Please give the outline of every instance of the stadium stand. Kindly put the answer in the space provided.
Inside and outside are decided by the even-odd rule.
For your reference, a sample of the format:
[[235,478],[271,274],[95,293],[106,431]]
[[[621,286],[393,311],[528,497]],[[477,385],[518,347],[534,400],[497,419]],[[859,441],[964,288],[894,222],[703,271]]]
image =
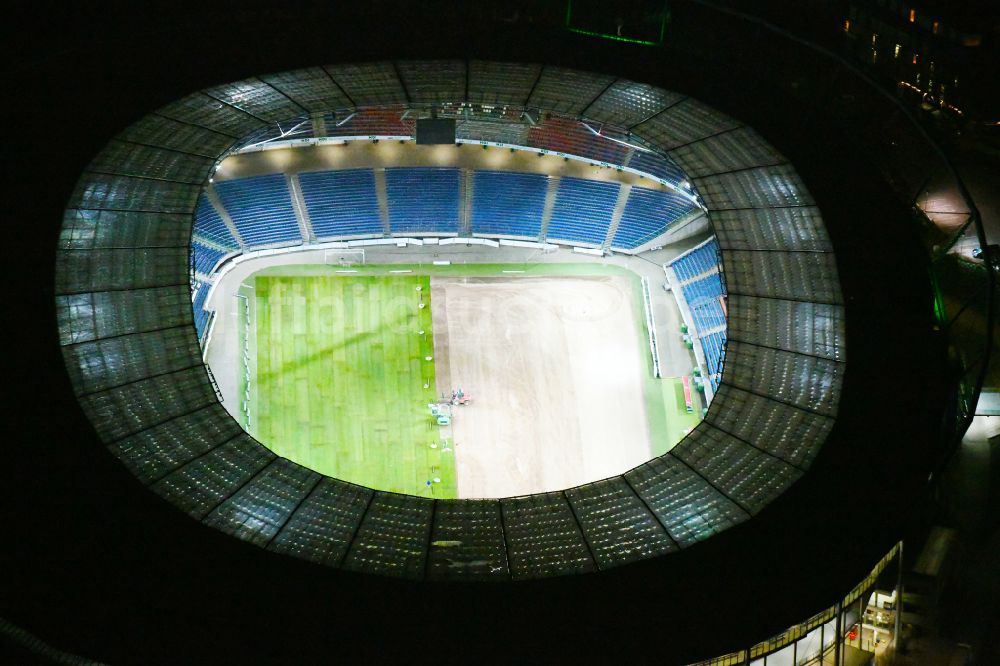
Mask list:
[[719,300],[727,293],[721,276],[721,258],[717,239],[713,236],[709,241],[680,256],[670,264],[681,287],[681,293],[690,310],[695,334],[700,341],[706,360],[706,374],[714,393],[719,387],[727,340],[726,315]]
[[684,173],[673,160],[663,156],[658,153],[640,150],[634,150],[624,166],[676,184],[687,178]]
[[[379,493],[325,477],[306,493],[316,477],[279,460],[244,434],[218,402],[189,326],[206,285],[188,290],[190,252],[185,247],[202,189],[183,176],[226,154],[229,137],[244,137],[307,110],[328,111],[327,130],[344,120],[342,132],[359,133],[378,126],[397,131],[408,98],[392,62],[328,66],[325,72],[267,76],[284,95],[271,94],[253,82],[213,90],[220,99],[199,92],[161,109],[127,131],[154,145],[191,151],[192,157],[167,165],[180,176],[174,181],[86,172],[68,202],[60,239],[55,286],[61,338],[70,367],[89,369],[70,375],[82,408],[111,450],[143,483],[197,519],[272,550],[342,568],[414,578],[449,576],[431,539],[462,540],[470,561],[489,561],[463,570],[469,578],[507,577],[523,579],[604,569],[669,550],[671,541],[684,548],[746,520],[793,482],[799,472],[781,460],[805,461],[819,451],[837,411],[845,335],[837,272],[818,210],[792,167],[777,163],[754,142],[737,159],[767,161],[739,176],[707,173],[693,183],[724,228],[720,235],[726,255],[726,285],[735,293],[730,313],[742,332],[727,345],[725,332],[708,328],[703,340],[709,367],[716,375],[726,354],[727,381],[719,390],[737,398],[715,400],[710,414],[717,423],[752,408],[756,422],[779,432],[792,408],[803,425],[781,440],[774,459],[705,422],[672,451],[614,479],[567,491],[497,500],[499,512],[491,505]],[[618,122],[636,121],[635,133],[662,154],[741,124],[689,98],[656,112],[673,98],[658,91],[614,84],[614,78],[552,67],[498,63],[490,71],[521,71],[516,96],[470,79],[467,90],[485,102],[513,100],[539,110],[533,138],[598,161],[603,143],[634,165],[654,158],[596,136],[576,121],[544,115],[598,113]],[[386,171],[394,232],[457,230],[460,186],[458,170],[399,168]],[[283,175],[220,182],[214,186],[248,248],[301,239]],[[549,238],[603,244],[619,190],[617,184],[562,178],[547,234]],[[717,324],[719,246],[713,241],[675,264],[676,276],[708,300],[693,305],[701,322]],[[403,68],[423,99],[442,99],[455,89],[453,75],[439,92],[418,73],[434,65]],[[196,266],[210,270],[225,243],[207,236],[192,246]],[[636,540],[612,538],[599,515],[606,510]],[[678,150],[677,155],[713,171],[717,165],[699,152]],[[176,326],[193,344],[163,336],[163,326]],[[492,564],[501,560],[497,534],[503,538],[507,567]],[[343,110],[343,95],[349,95],[359,115]],[[273,503],[274,513],[258,513],[258,502]],[[427,191],[446,208],[431,209]],[[300,108],[290,114],[287,98],[295,99]],[[253,93],[244,105],[235,94]],[[776,279],[790,269],[795,279]]]
[[299,180],[313,230],[317,238],[360,235],[381,235],[383,231],[376,193],[374,173],[369,169],[352,169],[348,170],[300,173]]
[[633,249],[666,232],[672,223],[677,221],[697,208],[689,199],[673,192],[637,187],[632,188],[611,244],[614,247]]
[[714,272],[701,278],[683,284],[682,289],[685,299],[690,304],[697,305],[709,300],[716,300],[725,293],[720,273]]
[[623,145],[598,136],[586,128],[580,121],[573,119],[553,117],[530,129],[528,135],[528,146],[583,157],[597,161],[620,165],[624,163],[628,148]]
[[270,245],[277,243],[298,242],[302,240],[283,173],[267,175],[215,183],[215,190],[235,224],[240,235],[247,247]]
[[476,171],[474,178],[474,190],[472,212],[472,231],[476,233],[531,237],[536,238],[540,233],[548,181],[546,176],[539,174],[487,171]]
[[705,354],[708,374],[708,378],[711,383],[713,391],[717,390],[720,382],[726,344],[726,333],[722,331],[701,336],[700,341]]
[[526,122],[497,122],[491,119],[485,120],[470,119],[468,120],[459,120],[456,125],[456,139],[468,141],[487,141],[518,146],[524,146],[529,145],[528,136],[531,126]]
[[599,245],[604,242],[618,195],[620,184],[587,180],[571,177],[564,177],[560,181],[546,236],[551,239],[588,243]]
[[211,314],[203,308],[209,289],[210,285],[196,280],[193,284],[192,305],[194,318],[194,322],[199,340],[201,340],[204,334],[206,326]]
[[327,136],[336,137],[367,136],[414,136],[415,119],[402,120],[401,116],[406,109],[405,105],[381,108],[367,108],[325,113],[324,118]]
[[194,240],[192,243],[192,260],[194,267],[197,272],[207,276],[211,275],[220,259],[227,254],[221,250],[211,247]]
[[683,283],[718,267],[720,263],[718,242],[713,239],[708,243],[687,254],[683,255],[671,263],[679,281]]
[[706,332],[713,329],[726,326],[726,321],[725,314],[718,299],[708,299],[696,304],[689,304],[694,320],[696,330]]
[[448,233],[458,231],[459,212],[460,169],[450,168],[420,167],[407,168],[386,168],[386,185],[391,229],[392,233],[429,232]]
[[219,214],[208,199],[207,194],[203,193],[199,198],[195,214],[194,234],[196,238],[206,239],[220,245],[234,250],[238,248],[237,242]]

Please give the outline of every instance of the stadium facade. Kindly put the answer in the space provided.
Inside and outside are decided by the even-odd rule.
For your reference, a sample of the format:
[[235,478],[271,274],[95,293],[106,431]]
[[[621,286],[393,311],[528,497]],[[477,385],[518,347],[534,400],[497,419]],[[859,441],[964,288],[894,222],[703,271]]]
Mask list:
[[[816,590],[809,600],[711,644],[736,650],[712,663],[778,663],[806,663],[831,650],[839,664],[845,615],[841,594],[860,596],[898,550],[898,519],[967,427],[985,363],[986,345],[960,317],[992,302],[988,288],[963,303],[936,265],[961,236],[980,234],[976,212],[946,160],[900,107],[839,60],[741,16],[686,2],[675,14],[671,52],[688,60],[644,84],[641,64],[620,63],[630,78],[571,70],[572,57],[549,66],[486,60],[382,60],[377,64],[300,69],[205,90],[162,108],[125,130],[87,167],[67,205],[57,258],[56,297],[63,353],[77,397],[101,438],[144,484],[205,524],[271,550],[355,571],[431,580],[452,577],[436,563],[431,541],[454,535],[468,545],[459,556],[492,566],[460,568],[463,578],[527,579],[591,571],[601,573],[483,593],[454,587],[451,602],[482,610],[507,592],[540,605],[510,625],[537,645],[536,624],[553,591],[594,596],[594,626],[606,621],[619,590],[634,588],[664,600],[677,591],[674,574],[693,586],[667,617],[709,617],[711,591],[727,590],[726,623],[741,623],[757,600],[782,584]],[[675,162],[715,226],[729,298],[729,337],[719,391],[703,424],[669,454],[624,475],[557,493],[495,501],[427,501],[349,486],[275,457],[244,433],[222,409],[203,366],[191,309],[190,239],[199,196],[218,160],[234,148],[266,139],[270,125],[309,115],[394,105],[416,112],[447,107],[472,113],[499,103],[523,113],[535,110],[608,125]],[[855,524],[837,514],[857,510],[849,496],[856,482],[888,469],[896,475],[861,546],[836,545],[830,533]],[[950,238],[923,246],[913,238],[913,214],[933,227],[941,192],[955,192],[959,207],[945,213],[965,218]],[[682,662],[726,650],[705,648],[705,634],[694,631],[664,658]],[[817,556],[817,548],[838,572],[822,584],[795,564]],[[610,621],[627,638],[659,624],[647,599],[633,625]],[[742,561],[759,579],[717,586],[723,567]],[[782,109],[740,104],[753,85],[780,96]],[[778,630],[806,616],[811,618],[751,649],[748,632]],[[918,408],[908,423],[885,423],[893,405]],[[787,652],[820,630],[817,650]],[[888,377],[916,388],[905,396],[886,387]],[[896,349],[886,348],[889,329],[907,331]],[[872,277],[879,268],[899,271],[878,283]],[[936,291],[917,277],[929,265]],[[706,34],[695,28],[709,18],[717,30]]]

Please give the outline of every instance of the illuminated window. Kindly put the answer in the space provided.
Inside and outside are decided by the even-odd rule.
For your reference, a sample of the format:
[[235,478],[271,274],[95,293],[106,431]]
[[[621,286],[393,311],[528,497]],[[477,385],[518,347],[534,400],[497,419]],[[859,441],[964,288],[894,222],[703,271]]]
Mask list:
[[939,22],[935,20],[932,24],[932,33],[934,34],[938,34],[939,30]]
[[849,19],[845,19],[844,22],[844,31],[849,33],[850,29],[851,23]]
[[909,21],[910,23],[914,23],[916,19],[916,10],[914,9],[910,9],[909,16]]
[[894,58],[898,58],[900,53],[901,47],[899,44],[895,44],[894,49]]

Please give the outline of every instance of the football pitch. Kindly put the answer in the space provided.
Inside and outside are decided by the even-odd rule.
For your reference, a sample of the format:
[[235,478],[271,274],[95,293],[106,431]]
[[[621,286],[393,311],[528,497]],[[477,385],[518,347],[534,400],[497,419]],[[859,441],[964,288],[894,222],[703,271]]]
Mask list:
[[[583,476],[565,481],[573,484],[627,469],[613,459],[630,461],[629,466],[667,451],[702,419],[698,395],[692,413],[686,410],[680,378],[653,378],[638,276],[614,267],[528,265],[470,265],[435,267],[363,265],[344,270],[318,265],[283,266],[255,273],[239,292],[249,305],[248,316],[239,311],[240,346],[247,342],[239,389],[248,398],[241,419],[249,432],[278,455],[330,476],[380,490],[440,499],[536,493],[555,469]],[[572,318],[591,308],[601,311],[599,294],[621,294],[611,327],[629,334],[591,340],[590,352],[569,351],[598,324]],[[477,393],[472,407],[457,407],[457,425],[440,426],[427,408],[456,383]],[[607,358],[635,353],[638,362],[621,381],[635,390],[632,401],[613,407],[628,391],[610,390],[612,366],[579,362],[578,358]],[[600,441],[616,441],[632,450],[593,444],[606,421],[617,424]],[[459,295],[446,301],[441,290],[449,285]],[[549,325],[566,319],[568,328]],[[530,286],[551,277],[544,287]],[[514,285],[529,276],[522,289]],[[641,439],[643,452],[634,450]]]
[[251,347],[256,349],[256,380],[250,391],[252,433],[276,453],[327,475],[383,490],[440,498],[456,497],[455,464],[426,405],[437,399],[433,358],[433,337],[428,276],[259,276],[254,280],[255,314]]

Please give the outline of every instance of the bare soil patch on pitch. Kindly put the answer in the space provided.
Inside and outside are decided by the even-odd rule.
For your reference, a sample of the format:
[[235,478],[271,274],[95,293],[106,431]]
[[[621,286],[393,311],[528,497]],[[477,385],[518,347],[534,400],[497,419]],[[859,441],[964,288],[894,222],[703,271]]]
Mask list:
[[460,387],[474,396],[471,405],[456,408],[453,429],[459,497],[502,497],[557,490],[624,472],[650,458],[649,432],[641,382],[645,369],[629,280],[618,276],[558,277],[431,278],[438,387],[443,390]]

